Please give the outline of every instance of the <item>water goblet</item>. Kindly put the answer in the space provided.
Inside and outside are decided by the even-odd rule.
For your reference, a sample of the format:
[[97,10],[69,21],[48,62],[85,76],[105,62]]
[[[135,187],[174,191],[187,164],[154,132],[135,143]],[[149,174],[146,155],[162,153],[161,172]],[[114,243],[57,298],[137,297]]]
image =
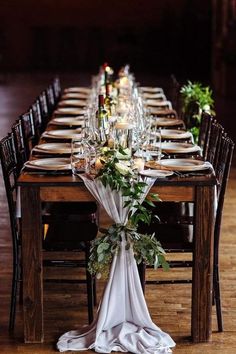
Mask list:
[[77,176],[78,175],[85,172],[88,172],[89,154],[88,148],[83,142],[83,141],[75,139],[72,139],[71,144],[71,164],[72,174]]

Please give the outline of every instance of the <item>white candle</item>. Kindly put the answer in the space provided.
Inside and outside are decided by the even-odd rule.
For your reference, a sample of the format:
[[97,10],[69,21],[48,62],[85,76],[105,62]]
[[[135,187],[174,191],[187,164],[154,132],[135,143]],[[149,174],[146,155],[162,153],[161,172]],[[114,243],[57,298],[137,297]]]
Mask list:
[[97,171],[101,169],[103,166],[102,162],[101,162],[100,158],[97,158],[95,161],[95,170],[97,170]]
[[137,169],[139,171],[145,170],[144,169],[145,162],[144,159],[140,158],[136,158],[134,161],[134,165],[133,165],[135,169]]
[[129,122],[125,121],[120,121],[122,122],[117,122],[115,126],[115,129],[124,129],[122,130],[128,129],[132,129],[133,127]]

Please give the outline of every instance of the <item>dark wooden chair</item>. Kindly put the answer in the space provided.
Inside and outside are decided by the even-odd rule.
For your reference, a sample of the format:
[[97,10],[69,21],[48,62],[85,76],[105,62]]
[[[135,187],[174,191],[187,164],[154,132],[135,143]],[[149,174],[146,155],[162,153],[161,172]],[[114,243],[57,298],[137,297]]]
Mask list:
[[221,140],[223,135],[224,129],[215,119],[211,124],[211,127],[209,141],[206,151],[206,160],[210,162],[213,166],[215,169],[217,166],[218,160],[221,147]]
[[19,121],[21,122],[23,138],[24,145],[26,153],[27,160],[29,159],[31,152],[33,148],[38,142],[38,137],[35,131],[34,123],[33,121],[33,117],[32,110],[31,112],[27,112],[20,116]]
[[38,98],[40,106],[41,115],[42,119],[42,131],[44,131],[50,118],[48,104],[47,99],[46,90],[45,90],[41,92]]
[[209,142],[210,136],[211,127],[213,120],[212,116],[209,114],[205,112],[203,112],[201,116],[200,131],[199,129],[198,145],[201,147],[202,151],[202,156],[205,161],[207,157],[207,150],[209,146]]
[[[57,218],[53,218],[46,213],[43,215],[42,234],[44,265],[48,267],[54,266],[63,267],[81,267],[86,269],[86,274],[85,279],[76,280],[70,279],[50,279],[47,281],[85,283],[87,287],[88,315],[90,324],[93,319],[93,307],[95,302],[94,295],[94,281],[87,269],[89,253],[90,241],[96,237],[98,227],[96,221],[96,210],[88,212],[84,205],[81,205],[80,216],[68,215],[57,215]],[[20,212],[17,207],[19,198],[19,191],[17,187],[18,169],[16,153],[13,135],[12,133],[0,141],[0,156],[8,204],[10,221],[13,249],[13,269],[9,329],[14,330],[18,283],[21,282],[21,222]],[[45,235],[43,223],[49,225]],[[95,208],[94,203],[91,207]],[[81,253],[83,254],[82,260]]]
[[53,86],[51,85],[49,85],[46,89],[46,93],[48,109],[49,115],[52,116],[52,114],[57,104],[57,103],[54,96]]
[[[216,177],[218,182],[217,191],[217,198],[216,221],[214,231],[214,254],[213,277],[213,282],[214,300],[216,304],[216,308],[218,327],[218,331],[223,331],[223,322],[222,318],[219,279],[219,267],[218,263],[219,255],[219,249],[220,231],[225,192],[228,180],[234,146],[233,141],[224,134],[222,126],[216,122],[212,122],[212,126],[210,142],[207,158],[211,159],[215,170]],[[180,212],[177,216],[173,203],[166,203],[158,209],[158,202],[154,214],[158,215],[161,221],[157,222],[155,218],[148,227],[144,225],[140,225],[140,232],[155,233],[158,239],[167,253],[193,253],[194,249],[194,231],[193,227],[194,211],[183,216]],[[185,283],[191,283],[191,277],[186,278],[166,280],[145,280],[145,265],[140,264],[139,268],[141,281],[144,290],[146,284],[162,284]],[[174,260],[169,262],[171,268],[187,268],[192,267],[192,260]],[[167,212],[174,217],[165,220]]]
[[217,320],[218,324],[219,331],[223,331],[223,323],[221,307],[220,285],[219,264],[219,254],[220,234],[222,217],[224,201],[225,194],[229,176],[233,153],[234,148],[234,144],[232,140],[225,134],[222,138],[220,148],[217,164],[215,168],[215,172],[217,177],[218,183],[218,192],[217,190],[218,198],[218,203],[217,207],[215,227],[214,234],[214,249],[213,272],[213,289],[214,293],[213,296],[215,301],[216,307]]
[[55,103],[57,104],[60,99],[62,91],[60,80],[58,76],[53,79],[52,87],[54,96]]
[[23,135],[22,124],[22,122],[19,118],[12,126],[12,130],[14,141],[15,150],[16,154],[17,168],[17,174],[19,175],[22,168],[24,164],[28,159],[27,149],[26,148]]
[[172,103],[173,109],[175,109],[179,117],[181,116],[181,97],[180,93],[181,85],[174,74],[171,74],[170,79],[170,86],[168,90],[168,97]]
[[38,141],[42,132],[43,127],[42,122],[42,117],[40,104],[39,99],[36,99],[32,105],[30,106],[29,111],[31,113],[33,121],[35,134],[36,134],[37,139]]

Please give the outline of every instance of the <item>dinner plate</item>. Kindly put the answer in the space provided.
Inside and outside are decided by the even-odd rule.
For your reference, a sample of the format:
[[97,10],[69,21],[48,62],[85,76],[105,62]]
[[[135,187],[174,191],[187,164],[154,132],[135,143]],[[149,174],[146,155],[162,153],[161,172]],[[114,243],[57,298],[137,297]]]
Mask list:
[[162,178],[170,176],[174,174],[174,172],[173,171],[163,170],[150,169],[146,169],[146,170],[139,171],[139,174],[143,176],[157,178]]
[[184,124],[183,120],[179,119],[171,118],[162,117],[164,118],[153,118],[152,123],[152,125],[161,126],[165,127],[166,126],[175,126],[182,125]]
[[76,92],[78,93],[70,92],[72,93],[68,92],[70,93],[63,94],[61,98],[63,99],[61,100],[70,99],[86,99],[88,98],[88,94],[83,92]]
[[33,152],[45,153],[54,154],[70,154],[71,152],[71,143],[45,143],[43,144],[37,145],[33,148]]
[[170,109],[172,109],[172,105],[170,101],[160,101],[156,99],[157,100],[153,99],[148,99],[144,102],[149,106],[158,107],[162,108],[166,107]]
[[212,166],[209,162],[193,159],[165,159],[160,161],[160,164],[156,161],[148,161],[146,164],[147,167],[155,169],[164,169],[178,171],[198,171],[210,169]]
[[163,142],[161,145],[162,152],[163,151],[169,153],[188,153],[200,151],[201,149],[198,145],[188,144],[190,143],[168,142]]
[[89,94],[91,91],[91,89],[86,87],[71,87],[67,88],[63,91],[66,93],[76,93],[81,92]]
[[142,92],[158,93],[163,93],[163,89],[159,87],[153,87],[145,86],[141,86],[140,89]]
[[55,115],[59,115],[63,114],[63,115],[67,114],[74,115],[84,115],[85,111],[84,109],[73,108],[69,107],[61,107],[57,109],[54,113]]
[[150,113],[158,117],[162,116],[163,115],[167,115],[171,116],[171,115],[176,117],[177,115],[176,111],[173,109],[166,108],[162,107],[149,107],[149,109]]
[[79,126],[84,125],[85,119],[84,121],[84,117],[80,116],[78,117],[61,117],[55,118],[51,120],[50,120],[49,124],[55,125],[72,126]]
[[28,161],[24,164],[27,168],[45,170],[70,170],[71,168],[70,158],[44,158],[42,159],[37,159],[29,161]]
[[86,105],[86,100],[68,99],[64,100],[63,100],[59,102],[58,106],[61,107],[67,107],[65,106],[74,107],[85,107]]
[[[185,139],[192,138],[192,136],[191,132],[182,130],[168,129],[161,129],[161,137],[164,139]],[[160,135],[159,134],[158,130],[157,132],[151,134],[158,135]]]
[[73,129],[66,129],[64,130],[55,130],[47,131],[44,133],[42,135],[43,138],[47,138],[64,139],[68,139],[81,138],[81,135],[79,130]]
[[158,92],[157,93],[143,92],[142,95],[143,98],[146,99],[159,99],[166,100],[166,96],[162,93]]

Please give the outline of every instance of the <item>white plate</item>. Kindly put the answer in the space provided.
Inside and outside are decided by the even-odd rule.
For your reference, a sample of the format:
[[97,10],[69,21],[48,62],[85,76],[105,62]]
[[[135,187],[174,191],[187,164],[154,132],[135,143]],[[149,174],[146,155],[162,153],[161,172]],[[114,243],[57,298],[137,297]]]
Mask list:
[[194,152],[201,151],[201,149],[198,145],[194,145],[187,143],[181,143],[175,142],[177,143],[167,142],[163,142],[161,145],[161,146],[162,151],[169,153],[189,153]]
[[169,126],[175,126],[182,125],[184,124],[183,120],[179,119],[172,118],[168,118],[162,117],[164,118],[153,118],[152,123],[152,125],[159,126],[164,126],[162,127]]
[[63,91],[66,93],[74,93],[83,92],[89,94],[91,91],[91,89],[86,87],[71,87],[67,88]]
[[149,109],[150,113],[158,117],[158,116],[165,115],[172,115],[176,117],[177,115],[176,111],[173,109],[166,108],[162,107],[151,107],[150,105]]
[[85,114],[85,110],[83,109],[73,108],[65,107],[61,107],[57,109],[54,113],[55,114],[61,115],[61,114],[65,115],[66,114],[77,115],[75,116],[79,115],[83,115]]
[[139,174],[143,176],[158,178],[162,178],[167,177],[173,175],[174,172],[173,171],[163,170],[147,169],[146,170],[140,171]]
[[86,100],[79,100],[73,99],[69,99],[67,100],[63,100],[59,102],[58,106],[63,107],[69,106],[70,107],[85,107],[86,105]]
[[170,101],[160,101],[156,99],[148,99],[144,102],[149,106],[157,107],[161,108],[163,108],[168,107],[166,108],[172,109],[172,105]]
[[77,139],[81,138],[80,130],[73,129],[69,129],[65,130],[55,130],[47,131],[44,133],[42,135],[43,138],[47,138],[64,139]]
[[71,152],[71,143],[46,143],[44,144],[37,145],[33,148],[33,152],[45,153],[56,154],[70,154]]
[[[192,138],[192,134],[190,132],[182,130],[168,129],[161,129],[161,137],[164,139],[185,139]],[[159,132],[157,132],[153,134],[159,135]]]
[[164,159],[166,160],[161,160],[161,162],[159,163],[155,161],[150,161],[146,163],[146,166],[151,168],[158,169],[164,168],[165,169],[177,171],[199,171],[208,169],[212,168],[212,165],[208,162],[192,159]]
[[44,159],[39,159],[28,161],[24,164],[27,168],[49,170],[70,170],[71,168],[70,158],[46,158]]
[[51,120],[50,120],[49,124],[57,125],[70,126],[79,126],[84,125],[85,119],[84,121],[84,117],[80,116],[78,117],[61,117],[55,118]]
[[158,93],[163,93],[163,89],[159,87],[155,87],[141,86],[140,89],[142,92]]
[[79,92],[75,93],[73,92],[69,93],[71,92],[63,94],[61,98],[63,99],[61,100],[70,99],[85,99],[85,101],[88,97],[88,94],[87,93]]
[[143,98],[146,99],[157,99],[166,100],[166,96],[162,93],[156,92],[158,93],[143,92],[142,95]]

